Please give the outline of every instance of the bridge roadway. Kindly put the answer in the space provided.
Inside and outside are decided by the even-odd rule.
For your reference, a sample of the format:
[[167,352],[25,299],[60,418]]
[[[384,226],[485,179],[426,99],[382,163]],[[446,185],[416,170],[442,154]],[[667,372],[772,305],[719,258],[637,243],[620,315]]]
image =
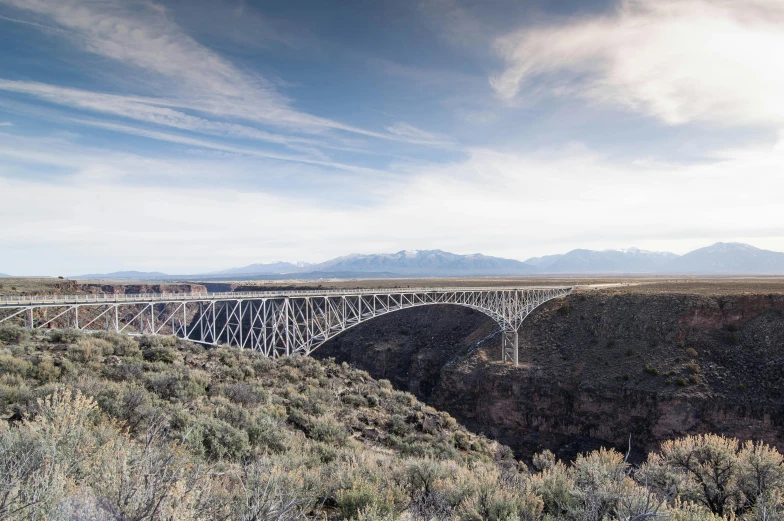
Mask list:
[[573,291],[573,286],[521,286],[517,287],[465,287],[304,290],[285,290],[252,292],[71,295],[0,297],[0,325],[17,324],[29,328],[72,328],[84,331],[111,331],[130,334],[165,334],[200,343],[214,345],[225,344],[257,350],[271,357],[309,354],[321,344],[343,331],[377,316],[416,306],[446,304],[465,306],[482,312],[494,319],[502,329],[502,361],[518,364],[518,330],[524,319],[538,306],[549,300],[567,295]]

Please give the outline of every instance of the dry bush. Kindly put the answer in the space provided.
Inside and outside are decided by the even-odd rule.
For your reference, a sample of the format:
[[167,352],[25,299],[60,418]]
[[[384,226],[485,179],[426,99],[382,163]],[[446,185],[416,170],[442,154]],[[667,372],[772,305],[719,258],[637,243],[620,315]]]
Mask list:
[[[143,362],[137,342],[115,334],[76,337],[67,356],[28,344],[0,349],[0,405],[7,411],[18,409],[26,419],[10,425],[0,421],[0,519],[78,519],[279,520],[330,519],[365,520],[622,521],[663,518],[679,521],[767,521],[784,518],[784,467],[781,455],[772,447],[717,437],[691,437],[669,442],[634,474],[619,452],[602,450],[579,456],[571,465],[560,462],[547,450],[533,458],[533,474],[513,459],[508,448],[464,431],[452,418],[345,365],[299,358],[276,361],[234,349],[205,350],[146,341],[145,354],[161,349],[176,354],[169,362],[148,354]],[[49,363],[60,357],[59,374]]]
[[662,446],[660,453],[652,453],[639,475],[662,491],[670,489],[674,490],[681,501],[699,504],[720,516],[747,515],[761,509],[776,510],[782,488],[784,484],[784,463],[781,455],[773,448],[765,444],[748,442],[740,446],[738,440],[717,435],[708,434],[682,438],[665,442]]

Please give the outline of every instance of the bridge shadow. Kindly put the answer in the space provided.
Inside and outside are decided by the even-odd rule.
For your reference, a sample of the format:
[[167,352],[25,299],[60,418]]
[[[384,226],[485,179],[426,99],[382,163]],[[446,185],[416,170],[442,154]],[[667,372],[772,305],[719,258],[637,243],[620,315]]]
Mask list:
[[494,345],[497,358],[500,358],[500,329],[496,322],[481,312],[455,305],[432,305],[398,311],[362,323],[326,342],[313,352],[312,356],[318,359],[334,358],[339,362],[345,362],[364,370],[376,379],[387,379],[398,389],[410,392],[423,401],[429,403],[433,391],[441,380],[442,370],[446,365],[469,356],[479,343]]

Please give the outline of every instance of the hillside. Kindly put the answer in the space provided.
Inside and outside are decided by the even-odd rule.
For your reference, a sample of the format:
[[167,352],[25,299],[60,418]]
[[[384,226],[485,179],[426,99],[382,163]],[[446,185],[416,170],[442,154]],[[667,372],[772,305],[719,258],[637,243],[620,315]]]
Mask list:
[[[69,430],[77,428],[81,439],[111,434],[111,444],[131,445],[120,458],[131,458],[128,479],[142,480],[142,468],[151,468],[158,486],[185,487],[162,497],[168,491],[147,489],[142,493],[157,495],[168,502],[159,515],[182,508],[180,519],[199,518],[200,509],[207,509],[209,519],[249,519],[253,509],[287,508],[302,515],[321,511],[349,518],[361,508],[398,509],[406,505],[406,488],[385,489],[392,476],[405,477],[408,468],[467,477],[468,468],[481,468],[494,483],[503,473],[516,472],[517,465],[508,449],[462,428],[450,416],[423,405],[410,394],[394,390],[388,382],[372,380],[365,372],[305,357],[273,361],[255,353],[229,349],[206,350],[198,345],[157,337],[132,338],[114,334],[81,335],[70,330],[30,338],[27,330],[5,328],[0,332],[0,411],[15,424],[52,410],[65,410],[74,417],[54,418],[48,432],[82,418],[97,421],[102,413],[101,433],[91,433],[89,425],[68,425]],[[89,489],[66,474],[60,475],[84,495],[70,498],[65,490],[52,490],[40,483],[32,483],[71,511],[101,512],[105,507],[89,494],[100,493],[95,482]],[[78,447],[63,439],[66,446],[57,446],[59,463],[78,465],[83,472],[85,463],[115,466],[114,454],[102,455],[96,446]],[[111,506],[131,518],[149,511],[150,506],[143,497]],[[0,465],[7,456],[9,431],[0,424]],[[153,453],[133,454],[135,440],[154,440]],[[121,488],[143,486],[138,482],[106,484],[117,493],[126,493]],[[246,496],[240,487],[254,484],[268,489],[252,491],[264,497]],[[52,404],[39,401],[55,392]],[[72,391],[94,400],[95,407]],[[209,502],[191,495],[208,494]],[[262,501],[252,508],[247,502]],[[106,456],[110,461],[95,461]]]
[[681,273],[703,273],[728,274],[744,273],[757,274],[779,274],[784,273],[784,253],[760,249],[746,244],[736,243],[720,243],[695,250],[675,259],[669,267],[669,271]]
[[[584,456],[565,466],[546,451],[534,457],[532,469],[512,459],[509,449],[461,427],[450,415],[424,405],[411,395],[348,365],[299,357],[273,361],[251,352],[225,348],[209,349],[169,338],[131,337],[103,333],[86,336],[68,330],[30,336],[27,330],[4,328],[0,330],[0,407],[7,421],[0,421],[0,519],[66,519],[294,520],[317,519],[390,520],[433,519],[474,521],[628,519],[639,514],[668,513],[673,520],[716,521],[710,510],[728,515],[751,513],[760,508],[783,514],[784,470],[780,453],[765,446],[738,446],[737,441],[716,437],[688,438],[668,444],[635,474],[619,452],[601,450]],[[691,453],[709,465],[717,450],[732,476],[748,476],[748,480],[720,481],[722,493],[701,492],[700,483],[712,479],[708,474],[692,475],[677,465],[679,454]],[[672,496],[664,476],[680,476],[682,487]],[[762,487],[754,479],[763,472],[766,480]]]
[[549,255],[544,257],[528,259],[525,263],[536,267],[540,273],[569,273],[573,274],[596,273],[657,273],[668,272],[670,264],[679,256],[668,252],[652,252],[633,248],[626,250],[606,250],[600,251],[581,249],[577,249],[561,255]]

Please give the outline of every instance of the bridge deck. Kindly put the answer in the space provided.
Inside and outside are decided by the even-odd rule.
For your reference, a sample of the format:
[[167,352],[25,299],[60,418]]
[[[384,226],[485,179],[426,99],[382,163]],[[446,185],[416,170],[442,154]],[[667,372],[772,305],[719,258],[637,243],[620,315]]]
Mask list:
[[480,292],[495,292],[537,290],[551,290],[556,289],[569,290],[573,286],[524,286],[497,287],[418,287],[396,288],[304,290],[288,290],[245,292],[166,293],[138,294],[100,294],[21,296],[0,296],[0,307],[40,306],[53,305],[59,306],[66,305],[108,303],[144,303],[161,302],[241,300],[298,297],[348,296],[367,295],[395,295],[411,293]]

